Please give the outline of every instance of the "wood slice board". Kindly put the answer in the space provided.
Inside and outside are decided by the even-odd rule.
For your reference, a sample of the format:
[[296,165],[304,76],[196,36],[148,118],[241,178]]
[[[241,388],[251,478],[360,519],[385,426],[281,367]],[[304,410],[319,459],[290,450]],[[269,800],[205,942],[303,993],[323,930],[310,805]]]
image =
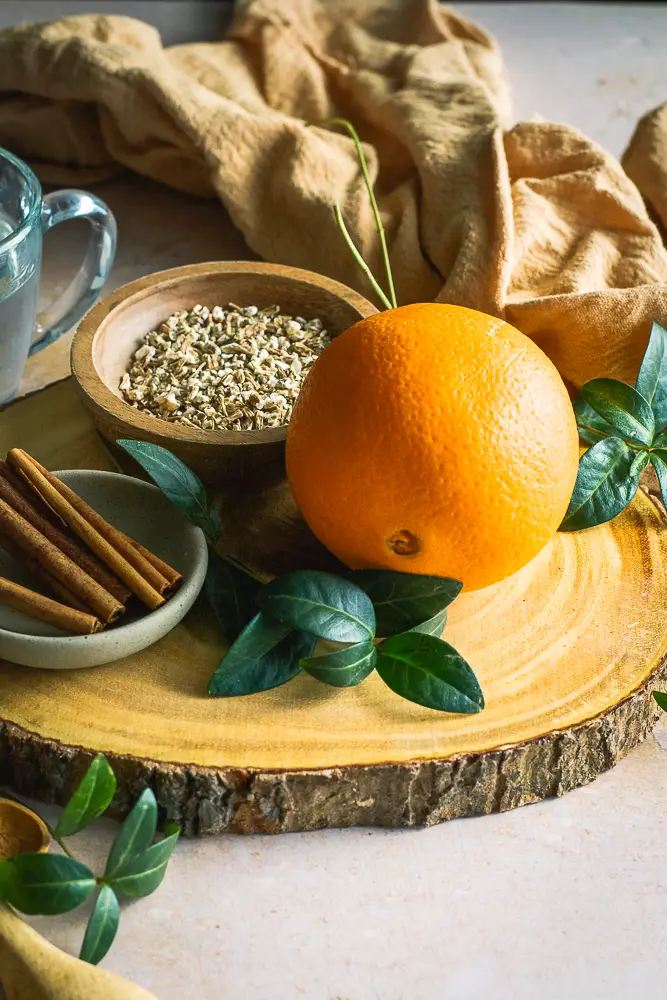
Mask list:
[[[118,777],[117,811],[122,815],[147,783],[153,787],[166,817],[182,824],[188,833],[277,832],[350,825],[412,826],[503,810],[563,793],[596,777],[647,736],[657,711],[649,693],[664,678],[667,647],[667,532],[659,504],[641,492],[629,510],[610,524],[575,534],[560,534],[523,572],[487,590],[461,596],[452,607],[446,636],[471,662],[484,689],[487,708],[477,716],[442,715],[396,697],[374,676],[353,690],[334,690],[304,676],[275,691],[240,699],[206,698],[207,681],[225,650],[203,600],[169,636],[144,652],[107,666],[81,671],[35,670],[0,661],[0,779],[20,792],[52,801],[65,801],[94,752],[105,751]],[[52,468],[84,467],[113,468],[112,460],[90,424],[68,380],[9,407],[0,417],[0,450],[21,445]],[[227,550],[269,570],[330,564],[331,559],[316,543],[299,518],[285,485],[253,496],[222,497]]]

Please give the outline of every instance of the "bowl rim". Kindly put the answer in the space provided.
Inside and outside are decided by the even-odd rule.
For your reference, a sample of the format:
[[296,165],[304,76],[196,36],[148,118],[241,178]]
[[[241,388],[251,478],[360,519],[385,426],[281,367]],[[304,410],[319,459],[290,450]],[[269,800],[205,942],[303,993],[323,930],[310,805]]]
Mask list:
[[[30,634],[0,627],[0,639],[7,637],[13,641],[75,650],[104,642],[122,633],[126,636],[140,632],[145,625],[148,615],[134,621],[117,625],[110,631],[103,631],[88,635],[77,635],[47,636]],[[196,547],[194,569],[191,579],[185,581],[176,593],[174,599],[186,588],[193,586],[197,587],[197,593],[201,590],[208,560],[208,547],[203,531],[187,521],[193,542]],[[61,477],[72,473],[84,474],[93,478],[108,478],[121,479],[152,494],[164,496],[157,486],[134,477],[108,470],[86,469],[66,469],[54,471],[54,475]],[[171,600],[149,613],[159,630],[161,620],[172,612]],[[157,635],[167,634],[158,631]],[[201,575],[201,584],[198,579]]]
[[144,433],[151,440],[163,442],[168,447],[170,442],[176,441],[182,444],[216,446],[258,445],[285,442],[287,426],[244,431],[203,430],[165,421],[136,409],[109,389],[97,369],[94,358],[95,341],[104,322],[121,306],[150,297],[157,289],[173,286],[185,277],[210,274],[273,276],[289,281],[314,285],[340,299],[359,312],[361,319],[379,312],[375,306],[363,296],[344,284],[305,269],[257,261],[223,261],[191,264],[156,272],[123,285],[112,292],[91,309],[80,322],[73,339],[70,353],[72,374],[79,389],[97,409],[111,415],[116,422],[130,428],[137,435]]

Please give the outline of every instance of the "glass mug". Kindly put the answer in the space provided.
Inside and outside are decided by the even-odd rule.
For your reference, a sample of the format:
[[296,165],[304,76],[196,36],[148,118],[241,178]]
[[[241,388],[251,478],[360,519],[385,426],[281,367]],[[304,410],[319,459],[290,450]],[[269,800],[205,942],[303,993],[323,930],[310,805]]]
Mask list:
[[[16,156],[0,147],[0,405],[11,399],[17,390],[27,358],[53,342],[74,326],[98,297],[114,259],[116,244],[116,222],[109,208],[94,195],[74,189],[62,190],[43,196],[39,182],[30,168]],[[37,315],[37,304],[41,263],[43,234],[59,223],[75,218],[87,218],[91,227],[91,234],[84,262],[71,283],[48,309]]]

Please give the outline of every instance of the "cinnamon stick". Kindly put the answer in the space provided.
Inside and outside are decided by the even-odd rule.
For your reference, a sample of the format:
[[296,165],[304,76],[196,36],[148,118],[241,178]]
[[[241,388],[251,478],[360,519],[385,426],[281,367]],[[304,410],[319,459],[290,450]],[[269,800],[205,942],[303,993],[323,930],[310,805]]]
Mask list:
[[176,570],[142,545],[124,534],[126,541],[136,549],[169,583],[169,589],[173,589],[181,583],[182,579],[182,575]]
[[69,487],[25,452],[20,449],[13,449],[7,456],[25,476],[19,456],[31,463],[71,505],[82,516],[161,594],[177,586],[182,580],[181,574],[142,545],[111,525],[93,508]]
[[97,616],[107,623],[116,620],[125,610],[124,606],[119,602],[91,577],[4,501],[0,498],[0,532],[8,536],[20,549],[38,562],[40,566],[66,586],[78,599],[91,608]]
[[28,501],[44,519],[57,526],[62,526],[63,522],[47,504],[42,499],[32,491],[30,487],[11,467],[7,461],[2,460],[0,463],[0,472],[4,477],[14,488],[14,489]]
[[44,584],[51,593],[62,603],[90,615],[91,610],[84,602],[80,600],[63,584],[55,577],[41,566],[35,558],[22,551],[8,535],[0,530],[0,548],[4,549],[18,563]]
[[0,475],[0,497],[55,545],[121,603],[125,604],[130,596],[130,590],[126,587],[96,558],[75,540],[71,538],[38,511],[31,501],[11,483],[3,469]]
[[101,630],[102,624],[97,618],[61,604],[0,576],[0,604],[7,605],[32,617],[48,623],[68,632],[81,635],[92,634]]
[[[8,456],[9,461],[66,523],[69,528],[96,553],[99,558],[151,609],[161,606],[165,600],[160,590],[149,581],[155,579],[163,592],[170,584],[132,546],[128,545],[123,535],[115,529],[66,486],[45,470],[20,449],[13,449]],[[143,565],[141,570],[136,569],[136,563]]]

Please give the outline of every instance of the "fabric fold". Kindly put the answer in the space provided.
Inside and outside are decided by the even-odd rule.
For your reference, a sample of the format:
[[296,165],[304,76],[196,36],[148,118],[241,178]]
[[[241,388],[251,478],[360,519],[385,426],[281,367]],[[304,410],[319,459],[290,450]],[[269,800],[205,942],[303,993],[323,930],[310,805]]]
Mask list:
[[506,318],[542,345],[573,388],[596,375],[633,379],[653,320],[667,321],[667,253],[639,190],[665,223],[667,203],[663,181],[666,112],[662,109],[643,120],[624,160],[627,173],[613,157],[572,127],[538,121],[511,126],[509,87],[499,48],[489,35],[457,13],[428,0],[250,0],[242,5],[224,40],[163,48],[155,29],[122,16],[86,15],[0,31],[0,143],[30,161],[45,182],[88,184],[126,167],[192,195],[219,197],[254,252],[265,258],[322,272],[370,294],[335,225],[331,204],[337,200],[359,248],[379,278],[383,268],[372,215],[351,140],[325,123],[333,116],[350,118],[362,136],[387,232],[399,303],[433,300],[465,304]]

